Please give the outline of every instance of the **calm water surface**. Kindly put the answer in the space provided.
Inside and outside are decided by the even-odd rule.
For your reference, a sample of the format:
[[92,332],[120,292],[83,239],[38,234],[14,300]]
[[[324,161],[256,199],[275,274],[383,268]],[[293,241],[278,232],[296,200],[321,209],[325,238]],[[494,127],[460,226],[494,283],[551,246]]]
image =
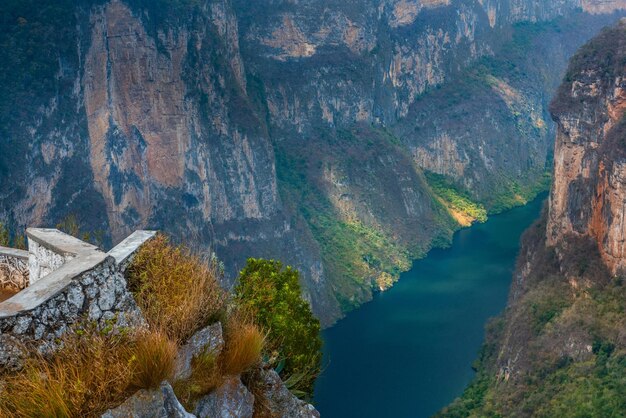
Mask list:
[[528,205],[491,218],[488,222],[458,232],[450,249],[432,251],[427,258],[415,262],[412,270],[402,275],[401,279],[391,290],[379,295],[324,333],[325,348],[324,359],[326,368],[316,384],[315,403],[324,418],[349,418],[388,417],[413,418],[428,417],[460,395],[473,376],[471,365],[476,357],[484,336],[484,326],[487,320],[501,312],[505,306],[521,234],[538,217],[545,194]]

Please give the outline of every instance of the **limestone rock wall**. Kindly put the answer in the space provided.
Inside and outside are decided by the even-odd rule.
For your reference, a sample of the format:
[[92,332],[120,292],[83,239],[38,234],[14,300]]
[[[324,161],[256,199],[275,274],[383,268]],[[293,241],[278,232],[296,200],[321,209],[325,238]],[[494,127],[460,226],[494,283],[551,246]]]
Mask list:
[[[54,346],[56,340],[66,332],[69,327],[85,319],[106,325],[108,320],[123,326],[140,323],[141,316],[132,296],[126,288],[126,282],[122,274],[117,271],[114,259],[108,258],[92,269],[72,279],[71,283],[54,296],[41,302],[35,309],[23,310],[14,297],[0,304],[0,335],[12,337],[12,343],[3,343],[2,351],[14,350],[20,344],[32,344],[44,351]],[[7,362],[16,360],[0,354],[0,358]]]
[[[140,247],[145,242],[154,236],[154,232],[138,231],[107,254],[87,243],[53,229],[28,229],[30,258],[36,260],[38,280],[31,282],[16,294],[0,304],[0,369],[19,367],[21,356],[25,347],[34,348],[44,352],[54,347],[60,337],[72,327],[87,320],[103,327],[114,325],[122,327],[143,325],[143,318],[129,289],[123,273],[126,263]],[[56,268],[43,274],[51,259],[58,261]]]
[[558,125],[555,154],[554,182],[550,199],[550,208],[547,235],[549,245],[556,245],[564,241],[568,234],[594,237],[602,257],[613,273],[623,272],[626,265],[626,225],[625,221],[626,209],[626,162],[623,141],[625,130],[624,112],[626,108],[626,84],[620,59],[625,56],[626,21],[622,21],[617,27],[606,31],[583,48],[573,60],[567,78],[553,104],[553,115]]

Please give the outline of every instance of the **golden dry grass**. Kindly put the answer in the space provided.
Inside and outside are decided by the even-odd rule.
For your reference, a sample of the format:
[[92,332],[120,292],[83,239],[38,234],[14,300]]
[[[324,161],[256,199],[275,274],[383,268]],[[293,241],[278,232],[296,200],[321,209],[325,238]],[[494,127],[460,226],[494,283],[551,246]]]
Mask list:
[[139,389],[156,387],[163,380],[172,376],[177,347],[161,333],[143,330],[131,335],[103,335],[94,329],[86,332],[67,334],[62,341],[63,347],[50,358],[46,358],[34,352],[27,361],[22,371],[4,376],[6,383],[4,390],[11,396],[3,396],[0,400],[0,417],[85,417],[98,416],[107,409],[117,406],[135,391]]
[[225,332],[225,346],[220,358],[220,363],[222,372],[227,375],[238,375],[248,370],[261,361],[261,354],[264,346],[265,336],[255,324],[243,315],[239,313],[233,313],[229,319]]
[[132,383],[135,387],[149,389],[158,387],[162,381],[172,377],[175,365],[177,353],[177,345],[167,337],[165,333],[158,331],[153,332],[143,332],[138,335],[131,363],[133,367],[133,376]]
[[129,284],[143,313],[151,327],[164,330],[169,337],[179,342],[184,342],[198,330],[219,317],[225,306],[226,297],[218,282],[219,270],[215,262],[211,262],[193,254],[185,248],[172,246],[164,235],[160,235],[143,246],[134,259],[129,269]]
[[133,347],[128,338],[123,336],[81,335],[72,334],[63,339],[64,347],[49,360],[35,353],[28,359],[23,370],[19,373],[7,376],[5,391],[11,396],[4,396],[0,403],[0,409],[4,415],[18,417],[60,417],[93,416],[96,411],[103,411],[119,402],[129,394],[129,387],[133,374],[130,360],[133,354]]

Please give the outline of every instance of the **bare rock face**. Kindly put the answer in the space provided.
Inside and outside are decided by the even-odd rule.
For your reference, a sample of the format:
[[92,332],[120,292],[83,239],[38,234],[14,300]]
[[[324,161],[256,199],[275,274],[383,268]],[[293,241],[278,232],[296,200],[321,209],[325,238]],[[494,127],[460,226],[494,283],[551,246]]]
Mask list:
[[254,411],[254,397],[242,383],[239,377],[232,377],[221,386],[199,401],[194,412],[197,417],[202,418],[252,418]]
[[[114,237],[121,236],[128,227],[128,214],[140,224],[146,224],[151,217],[158,190],[169,188],[186,189],[201,211],[205,221],[222,222],[236,218],[257,219],[267,218],[275,213],[279,205],[273,168],[273,156],[267,140],[256,133],[243,132],[229,116],[224,103],[217,96],[223,75],[213,74],[214,69],[202,68],[210,57],[206,34],[195,32],[191,27],[169,28],[152,35],[148,34],[142,22],[127,5],[119,1],[111,1],[91,13],[91,42],[85,58],[84,94],[91,145],[90,158],[96,182],[104,195]],[[234,21],[234,34],[223,32],[224,41],[229,41],[230,71],[238,88],[246,89],[241,73],[245,70],[238,54],[236,26]],[[189,97],[199,93],[211,102],[213,113],[211,124],[202,126],[202,106]],[[223,10],[214,9],[222,25],[233,24],[232,17]],[[198,71],[201,76],[190,84],[184,81],[185,71]],[[223,146],[222,153],[216,155],[212,146],[206,147],[210,136],[217,146]],[[237,172],[239,176],[224,176],[223,170]],[[191,59],[198,60],[193,69],[187,68]],[[267,175],[267,179],[261,183],[256,182]],[[207,11],[206,20],[214,16]],[[188,181],[193,176],[195,185]]]
[[266,406],[271,417],[278,418],[319,418],[320,414],[313,406],[299,399],[289,392],[283,383],[279,375],[273,369],[262,370],[260,374],[261,381],[259,385],[263,388],[264,406]]
[[141,390],[118,407],[105,412],[101,418],[194,418],[195,416],[187,412],[177,399],[170,384],[164,381],[159,389],[151,390]]
[[566,79],[552,105],[552,112],[558,126],[555,154],[554,182],[550,202],[549,221],[547,227],[547,243],[552,246],[563,242],[568,234],[592,237],[597,243],[602,258],[613,273],[623,272],[626,265],[626,206],[626,154],[623,142],[626,131],[624,117],[626,106],[626,80],[622,66],[626,45],[626,22],[622,21],[618,26],[604,32],[587,45],[574,57]]
[[191,365],[193,357],[205,353],[210,354],[216,358],[223,349],[224,343],[221,323],[218,322],[201,330],[194,334],[188,342],[179,349],[178,356],[176,361],[174,378],[183,380],[189,378],[192,373]]

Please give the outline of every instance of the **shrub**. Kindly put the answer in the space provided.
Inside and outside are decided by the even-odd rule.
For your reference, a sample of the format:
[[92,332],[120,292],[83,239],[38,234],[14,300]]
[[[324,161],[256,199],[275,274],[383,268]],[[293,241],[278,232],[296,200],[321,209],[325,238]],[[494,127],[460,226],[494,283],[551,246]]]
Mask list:
[[226,297],[218,282],[219,268],[214,259],[206,260],[181,247],[173,247],[165,236],[158,235],[139,250],[128,270],[129,287],[134,292],[137,302],[150,326],[165,331],[169,337],[180,343],[186,341],[198,330],[219,318],[225,306]]
[[94,230],[90,231],[85,229],[84,225],[80,222],[75,214],[69,214],[56,225],[56,228],[65,233],[100,247],[104,247],[104,240],[105,232],[102,230]]
[[9,236],[9,232],[8,230],[3,223],[0,222],[0,246],[8,247],[10,243]]
[[293,388],[311,394],[314,381],[320,370],[322,341],[320,335],[320,323],[312,314],[308,303],[302,299],[298,272],[288,267],[284,269],[281,263],[273,260],[249,259],[239,278],[239,283],[235,290],[235,296],[238,303],[243,309],[252,314],[256,322],[267,334],[268,349],[277,351],[279,358],[284,359],[283,377],[297,375],[305,378],[298,378],[298,384]]

